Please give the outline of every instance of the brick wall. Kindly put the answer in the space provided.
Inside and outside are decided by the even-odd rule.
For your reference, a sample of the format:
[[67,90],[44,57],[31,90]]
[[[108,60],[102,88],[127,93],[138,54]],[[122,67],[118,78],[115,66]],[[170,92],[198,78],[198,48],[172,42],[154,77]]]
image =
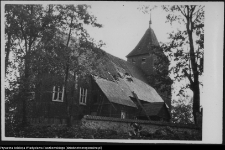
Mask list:
[[134,129],[130,126],[130,123],[137,123],[141,125],[143,131],[147,131],[151,133],[153,133],[158,129],[168,126],[175,130],[179,132],[183,132],[185,131],[191,133],[200,131],[200,128],[192,124],[188,125],[180,124],[176,124],[163,122],[159,122],[142,120],[123,119],[106,117],[94,116],[90,116],[86,115],[82,120],[82,127],[84,127],[94,129],[112,129],[118,132],[127,132]]

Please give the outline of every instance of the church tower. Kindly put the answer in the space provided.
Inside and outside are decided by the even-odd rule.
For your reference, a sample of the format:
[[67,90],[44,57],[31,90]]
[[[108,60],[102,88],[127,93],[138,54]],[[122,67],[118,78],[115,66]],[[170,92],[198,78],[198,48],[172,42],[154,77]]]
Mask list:
[[[128,62],[132,62],[134,64],[138,67],[142,69],[142,70],[146,75],[147,76],[152,75],[154,70],[154,61],[158,60],[157,59],[157,58],[153,53],[154,48],[158,48],[156,47],[160,45],[159,44],[155,34],[152,28],[151,27],[152,22],[151,21],[151,13],[150,15],[149,28],[148,28],[143,36],[135,48],[126,56]],[[163,99],[169,108],[170,110],[171,106],[171,85],[167,86],[163,84],[160,86],[161,87],[155,88],[160,95]],[[167,87],[167,91],[161,91],[165,86]]]
[[147,75],[149,75],[153,73],[154,57],[152,53],[154,45],[155,46],[159,46],[159,44],[155,34],[152,28],[151,27],[152,22],[151,21],[151,16],[150,14],[149,28],[148,28],[143,36],[135,48],[126,56],[128,61],[133,63],[142,69],[146,74]]

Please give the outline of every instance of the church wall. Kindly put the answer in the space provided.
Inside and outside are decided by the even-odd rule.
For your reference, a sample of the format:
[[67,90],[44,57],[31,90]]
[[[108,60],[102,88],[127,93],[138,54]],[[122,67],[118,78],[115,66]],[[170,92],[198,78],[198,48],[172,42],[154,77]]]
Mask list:
[[113,118],[109,117],[91,116],[84,116],[84,118],[82,120],[82,127],[93,129],[109,129],[114,130],[118,132],[128,132],[134,129],[132,127],[130,124],[133,123],[137,123],[142,127],[142,131],[146,131],[152,133],[153,133],[157,130],[162,128],[169,127],[177,132],[183,132],[185,131],[191,134],[201,132],[201,126],[197,126],[192,124],[176,124],[160,121],[153,121],[141,120],[127,119]]
[[[67,98],[69,105],[70,113],[72,121],[73,120],[81,119],[84,115],[96,115],[108,117],[112,117],[121,118],[121,111],[126,112],[126,118],[134,118],[136,109],[134,108],[113,103],[110,102],[98,86],[92,79],[90,75],[86,76],[82,78],[78,79],[77,88],[75,85],[74,77],[70,74],[67,89]],[[53,86],[64,86],[64,78],[57,76],[46,75],[46,76],[42,78],[42,82],[41,83],[36,90],[35,97],[33,100],[28,101],[27,108],[28,116],[29,120],[37,123],[44,122],[45,119],[49,120],[46,123],[52,120],[57,120],[62,123],[62,120],[67,118],[67,104],[65,101],[65,94],[63,101],[52,101],[53,90]],[[79,101],[79,92],[80,87],[87,89],[87,94],[86,105],[80,104]],[[22,105],[20,105],[20,111],[22,111]],[[22,117],[21,112],[19,117]],[[97,100],[96,96],[97,94]]]
[[[67,92],[65,92],[64,90],[64,96],[63,101],[53,101],[53,88],[54,86],[58,86],[63,87],[64,85],[64,78],[61,76],[49,74],[43,74],[41,80],[36,87],[35,91],[35,95],[33,99],[27,101],[27,107],[26,105],[28,119],[32,120],[36,120],[36,122],[42,122],[37,120],[49,119],[48,120],[54,119],[52,120],[57,119],[61,120],[66,118],[67,116],[67,112],[68,106],[69,106],[71,118],[74,119],[80,119],[85,115],[86,115],[90,114],[90,110],[91,88],[90,79],[88,76],[78,79],[77,89],[75,91],[75,85],[74,76],[70,74],[68,78],[67,88]],[[86,104],[80,104],[79,101],[79,92],[80,87],[87,89],[87,93]],[[19,112],[17,117],[22,118],[22,113],[21,113],[23,109],[22,102],[20,106],[19,104],[18,112]],[[65,95],[67,93],[67,103],[65,100]]]

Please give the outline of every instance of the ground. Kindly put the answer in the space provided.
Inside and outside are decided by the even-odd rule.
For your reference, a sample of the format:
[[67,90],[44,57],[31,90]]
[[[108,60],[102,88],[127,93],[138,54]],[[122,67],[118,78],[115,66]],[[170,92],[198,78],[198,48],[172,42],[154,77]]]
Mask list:
[[134,139],[155,140],[202,140],[201,134],[201,130],[200,132],[191,134],[187,132],[179,132],[179,133],[175,131],[171,128],[169,127],[165,127],[161,129],[157,130],[153,133],[149,133],[145,131],[139,131],[135,130],[135,129],[128,132],[121,132],[119,133],[113,130],[94,129],[90,129],[83,127],[82,126],[80,122],[75,125],[76,126],[70,127],[65,126],[67,125],[31,125],[26,127],[22,127],[18,125],[12,125],[14,124],[6,125],[5,132],[6,137],[11,137],[32,138],[59,138],[80,139]]

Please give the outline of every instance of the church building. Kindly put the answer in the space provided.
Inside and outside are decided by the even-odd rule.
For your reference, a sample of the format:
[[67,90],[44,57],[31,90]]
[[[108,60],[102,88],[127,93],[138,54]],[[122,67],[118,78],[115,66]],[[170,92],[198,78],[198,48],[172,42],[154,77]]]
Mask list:
[[159,46],[157,38],[151,26],[151,20],[150,18],[149,27],[137,45],[127,56],[127,61],[114,56],[99,49],[96,50],[102,53],[101,59],[105,60],[98,64],[92,74],[85,75],[84,77],[72,77],[67,92],[69,102],[65,102],[65,92],[64,88],[63,77],[56,78],[50,77],[43,78],[43,82],[39,88],[42,89],[36,92],[34,98],[30,102],[31,109],[29,114],[32,119],[40,122],[48,118],[48,123],[57,119],[63,123],[68,113],[68,108],[72,120],[80,119],[85,115],[89,115],[128,119],[135,119],[159,121],[170,121],[171,116],[170,115],[171,99],[168,99],[170,93],[166,95],[159,92],[149,84],[147,77],[153,73],[154,63],[155,57],[153,53],[153,48]]

